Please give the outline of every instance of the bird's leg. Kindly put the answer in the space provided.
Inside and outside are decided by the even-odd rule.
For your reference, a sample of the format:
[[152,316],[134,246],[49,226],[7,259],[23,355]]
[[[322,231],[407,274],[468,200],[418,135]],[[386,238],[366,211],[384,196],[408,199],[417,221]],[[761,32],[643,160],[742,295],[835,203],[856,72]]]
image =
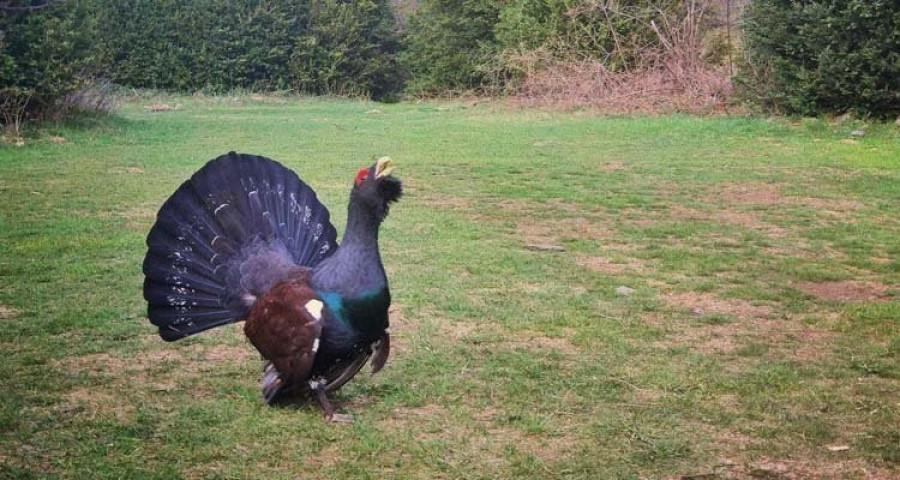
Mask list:
[[351,415],[336,413],[336,410],[327,397],[325,389],[325,381],[321,379],[308,381],[313,397],[324,412],[326,421],[336,423],[352,423],[353,419]]

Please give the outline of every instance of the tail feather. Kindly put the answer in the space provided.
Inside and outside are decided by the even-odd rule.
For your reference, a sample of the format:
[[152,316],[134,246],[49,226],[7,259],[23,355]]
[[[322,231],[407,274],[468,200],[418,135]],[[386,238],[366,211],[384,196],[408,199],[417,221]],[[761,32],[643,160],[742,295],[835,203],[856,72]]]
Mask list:
[[247,299],[257,297],[297,266],[313,267],[332,253],[336,246],[336,231],[330,222],[328,210],[320,203],[314,191],[287,168],[270,159],[232,152],[209,162],[180,187],[162,206],[147,239],[148,251],[142,267],[145,275],[144,296],[149,303],[148,316],[165,340],[176,340],[223,324],[241,320],[249,310]]

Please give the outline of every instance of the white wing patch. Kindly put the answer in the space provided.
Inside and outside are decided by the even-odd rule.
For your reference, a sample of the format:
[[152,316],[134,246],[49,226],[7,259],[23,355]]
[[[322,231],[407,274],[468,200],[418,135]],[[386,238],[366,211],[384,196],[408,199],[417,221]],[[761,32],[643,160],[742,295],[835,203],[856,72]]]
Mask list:
[[313,317],[317,321],[321,320],[322,315],[322,311],[324,307],[324,303],[316,299],[312,299],[307,302],[304,307]]

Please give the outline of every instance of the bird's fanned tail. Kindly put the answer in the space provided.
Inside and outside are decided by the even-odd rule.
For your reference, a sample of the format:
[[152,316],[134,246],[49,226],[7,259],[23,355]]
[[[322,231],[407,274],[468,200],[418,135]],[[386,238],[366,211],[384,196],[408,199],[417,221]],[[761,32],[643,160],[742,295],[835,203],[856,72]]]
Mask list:
[[291,171],[275,161],[262,157],[232,152],[210,161],[179,188],[162,206],[147,239],[149,249],[144,261],[144,297],[149,302],[148,315],[164,340],[173,341],[224,324],[243,319],[255,298],[298,267],[313,267],[336,250],[336,232],[330,221],[328,211],[317,198],[315,192]]

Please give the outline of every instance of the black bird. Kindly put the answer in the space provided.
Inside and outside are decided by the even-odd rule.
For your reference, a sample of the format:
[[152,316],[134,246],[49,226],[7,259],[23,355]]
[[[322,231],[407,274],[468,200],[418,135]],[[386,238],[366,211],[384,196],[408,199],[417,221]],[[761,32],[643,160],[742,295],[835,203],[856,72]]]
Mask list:
[[337,414],[326,395],[351,379],[371,357],[373,374],[383,367],[389,355],[388,312],[391,298],[378,246],[378,231],[392,204],[402,196],[402,183],[390,173],[393,169],[387,156],[357,172],[350,194],[347,227],[339,247],[327,208],[319,202],[314,191],[289,169],[269,158],[232,152],[210,161],[190,178],[163,204],[147,239],[148,250],[142,267],[145,277],[143,292],[148,305],[148,316],[165,341],[174,341],[221,325],[246,320],[244,332],[266,361],[262,385],[264,402],[271,404],[291,392],[309,392],[322,408],[328,421],[350,421],[349,416]]

